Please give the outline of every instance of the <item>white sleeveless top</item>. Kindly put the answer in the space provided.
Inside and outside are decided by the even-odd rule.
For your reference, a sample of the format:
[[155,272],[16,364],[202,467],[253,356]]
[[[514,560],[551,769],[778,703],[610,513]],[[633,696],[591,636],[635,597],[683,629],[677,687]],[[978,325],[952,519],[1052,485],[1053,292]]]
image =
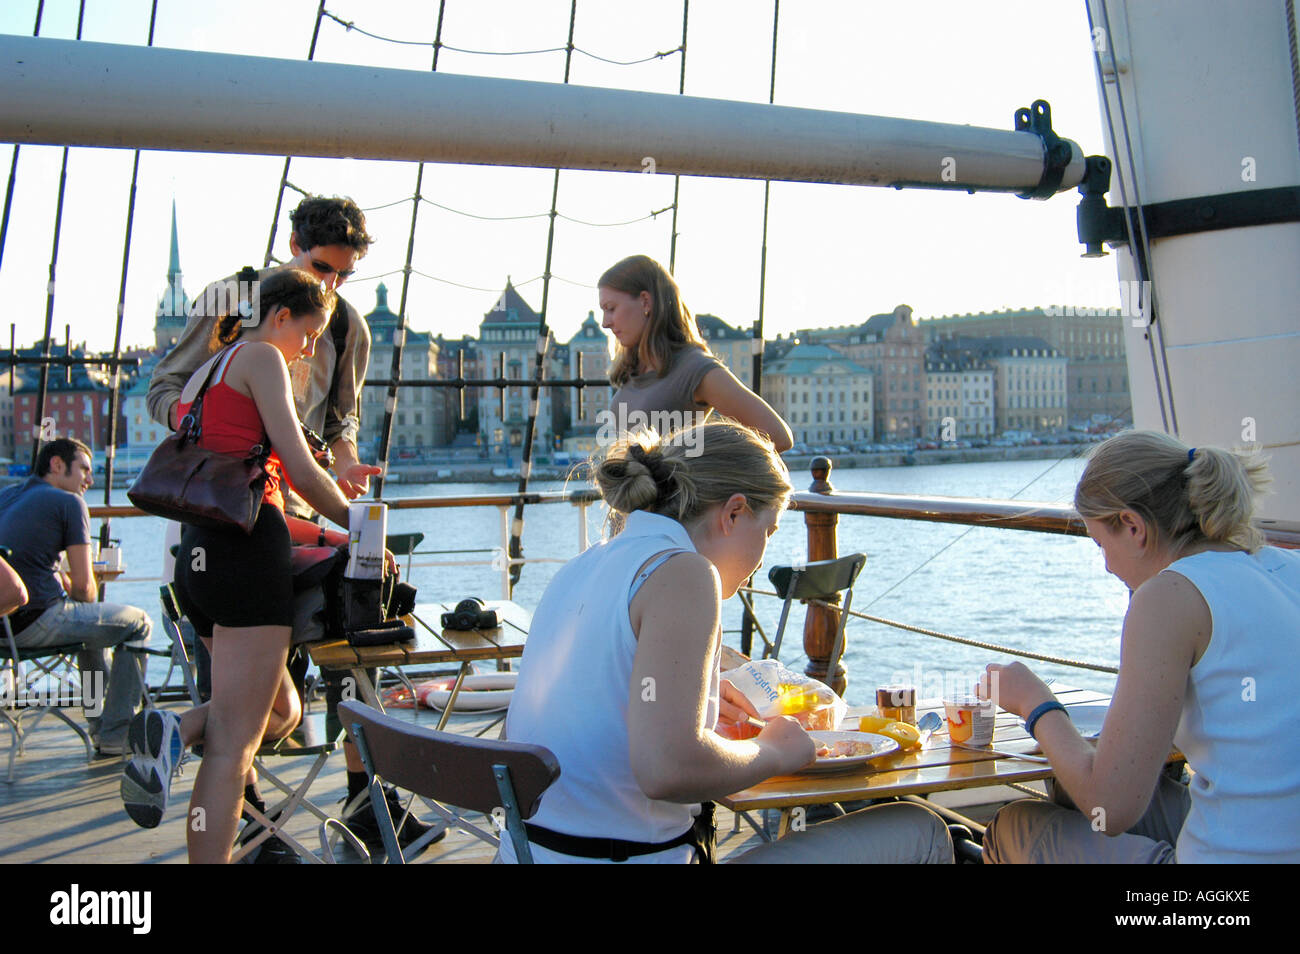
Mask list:
[[1182,575],[1200,591],[1212,614],[1211,640],[1203,656],[1190,671],[1183,709],[1174,741],[1195,772],[1190,785],[1191,807],[1176,845],[1178,863],[1300,862],[1300,759],[1296,756],[1300,732],[1300,553],[1265,546],[1256,553],[1206,551],[1174,562],[1166,570]]
[[[651,558],[666,551],[695,551],[685,527],[670,518],[639,511],[629,514],[624,530],[611,540],[598,543],[562,567],[547,588],[535,612],[507,719],[506,738],[547,746],[558,758],[562,774],[543,796],[539,810],[529,822],[564,834],[654,843],[672,840],[691,826],[700,806],[649,799],[636,782],[629,758],[628,701],[637,644],[627,609],[634,590],[649,574],[637,572]],[[627,863],[688,863],[694,855],[689,845],[630,859]],[[713,726],[717,719],[720,659],[720,644],[713,660],[705,725]],[[576,858],[531,845],[536,862],[600,863],[599,859]],[[516,861],[509,837],[501,840],[500,862]]]

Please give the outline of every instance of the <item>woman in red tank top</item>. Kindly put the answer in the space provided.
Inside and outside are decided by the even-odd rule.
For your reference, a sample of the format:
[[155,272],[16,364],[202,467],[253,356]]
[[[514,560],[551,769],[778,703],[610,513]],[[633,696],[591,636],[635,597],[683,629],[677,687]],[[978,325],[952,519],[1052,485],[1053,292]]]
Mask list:
[[[176,596],[212,655],[212,699],[180,715],[152,708],[140,714],[130,731],[132,757],[124,770],[121,793],[129,815],[144,827],[156,827],[165,811],[172,771],[185,747],[202,741],[204,753],[191,798],[192,822],[201,808],[205,824],[186,825],[190,862],[228,862],[238,825],[245,783],[253,781],[252,760],[263,738],[279,738],[296,727],[302,712],[285,667],[292,625],[292,580],[289,551],[292,542],[316,542],[323,531],[315,524],[283,514],[282,478],[320,513],[341,527],[347,527],[348,501],[308,450],[294,406],[288,364],[311,353],[326,327],[334,296],[311,273],[286,267],[258,281],[256,272],[246,268],[249,284],[237,297],[253,304],[243,316],[234,308],[216,323],[214,347],[222,349],[195,372],[181,393],[180,416],[188,412],[212,362],[220,362],[203,401],[200,446],[239,457],[268,439],[273,452],[265,499],[252,534],[185,526],[176,565]],[[331,544],[346,543],[346,532],[323,532]]]

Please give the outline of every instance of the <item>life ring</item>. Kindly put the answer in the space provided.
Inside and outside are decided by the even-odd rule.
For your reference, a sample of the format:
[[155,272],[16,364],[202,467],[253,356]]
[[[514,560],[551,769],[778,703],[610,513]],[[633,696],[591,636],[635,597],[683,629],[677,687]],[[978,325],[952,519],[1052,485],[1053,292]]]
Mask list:
[[[456,699],[452,711],[486,711],[506,709],[509,705],[518,674],[514,672],[498,672],[494,673],[466,675]],[[440,710],[446,708],[456,677],[448,676],[420,683],[416,685],[418,702],[429,708]]]

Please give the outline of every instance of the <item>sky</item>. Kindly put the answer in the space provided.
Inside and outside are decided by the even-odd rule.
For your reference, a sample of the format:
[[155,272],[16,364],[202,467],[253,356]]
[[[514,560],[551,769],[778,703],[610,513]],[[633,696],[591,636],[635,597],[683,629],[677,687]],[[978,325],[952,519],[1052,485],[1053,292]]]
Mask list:
[[[765,307],[766,337],[810,327],[855,324],[905,302],[918,317],[1053,304],[1117,306],[1115,259],[1082,260],[1075,230],[1076,192],[1042,202],[1009,196],[774,182],[771,191]],[[1054,129],[1092,155],[1104,150],[1085,3],[1026,0],[858,0],[788,0],[780,6],[775,91],[777,104],[1012,129],[1014,110],[1042,97],[1052,104]],[[541,308],[551,170],[428,164],[422,192],[432,202],[419,209],[407,310],[410,327],[448,336],[472,335],[510,277],[533,308]],[[150,151],[141,154],[125,309],[124,343],[151,343],[154,310],[167,275],[172,201],[176,201],[184,285],[191,296],[211,281],[263,260],[283,158]],[[669,259],[671,213],[647,216],[672,204],[672,176],[564,171],[560,176],[558,211],[577,220],[634,224],[600,228],[560,219],[556,231],[548,318],[557,338],[567,342],[596,304],[595,279],[612,263],[634,252]],[[130,150],[71,148],[55,292],[54,329],[96,349],[112,348],[132,162]],[[763,182],[694,177],[681,179],[676,276],[688,307],[748,328],[758,315],[763,205]],[[296,158],[289,179],[308,191],[352,196],[367,212],[369,230],[378,240],[342,292],[364,313],[372,309],[380,280],[398,306],[416,173],[415,163]],[[762,0],[694,0],[689,7],[685,94],[766,103],[770,83],[773,6]],[[155,46],[298,59],[307,56],[317,0],[224,0],[220,3],[159,0]],[[0,295],[22,344],[42,335],[62,148],[22,146],[11,221],[0,267]],[[568,32],[569,0],[446,0],[442,42],[468,50],[513,51],[563,46]],[[574,45],[609,59],[634,60],[679,46],[683,5],[675,1],[578,0]],[[328,0],[326,10],[372,33],[425,43],[433,40],[439,4],[432,0]],[[316,60],[428,70],[432,46],[381,42],[326,18],[321,27]],[[570,76],[574,84],[677,93],[680,55],[619,67],[575,53]],[[493,57],[443,49],[438,71],[558,82],[563,79],[564,53]],[[150,0],[88,0],[82,39],[144,46],[148,32]],[[41,36],[73,38],[78,0],[45,0]],[[37,0],[3,0],[0,33],[31,35]],[[298,196],[286,195],[276,252],[287,259],[288,213]],[[8,177],[14,146],[0,144],[0,175]],[[330,123],[329,103],[300,103]],[[481,217],[538,216],[492,222]]]

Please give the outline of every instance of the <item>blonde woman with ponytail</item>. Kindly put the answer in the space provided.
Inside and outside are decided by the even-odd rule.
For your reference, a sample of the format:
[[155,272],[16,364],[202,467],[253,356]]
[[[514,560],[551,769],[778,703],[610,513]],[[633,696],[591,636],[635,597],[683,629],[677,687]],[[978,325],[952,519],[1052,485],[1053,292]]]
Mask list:
[[[985,860],[1013,862],[1300,862],[1300,762],[1288,757],[1300,719],[1300,553],[1268,547],[1252,523],[1256,497],[1268,483],[1266,467],[1258,457],[1212,447],[1190,447],[1164,433],[1137,431],[1120,434],[1097,447],[1076,489],[1075,507],[1105,557],[1106,568],[1133,591],[1122,633],[1120,670],[1109,712],[1095,748],[1081,737],[1046,685],[1022,664],[991,665],[980,687],[1004,708],[1026,718],[1072,805],[1017,802],[997,815],[985,838]],[[1166,757],[1174,746],[1185,755],[1193,774],[1188,786],[1161,773]]]
[[[507,721],[507,738],[547,746],[558,758],[562,771],[527,827],[535,861],[554,863],[684,863],[711,860],[711,813],[700,804],[803,767],[814,760],[814,743],[797,721],[775,718],[751,741],[729,741],[713,732],[719,714],[732,721],[755,713],[741,694],[720,678],[720,607],[758,567],[792,490],[784,467],[769,440],[731,421],[699,425],[693,435],[636,435],[615,444],[597,470],[596,481],[607,504],[627,517],[620,533],[581,554],[558,571],[537,606]],[[825,860],[951,861],[951,846],[944,823],[923,808],[899,804],[856,813],[745,855],[746,861]],[[502,839],[499,861],[516,861],[510,839]]]

